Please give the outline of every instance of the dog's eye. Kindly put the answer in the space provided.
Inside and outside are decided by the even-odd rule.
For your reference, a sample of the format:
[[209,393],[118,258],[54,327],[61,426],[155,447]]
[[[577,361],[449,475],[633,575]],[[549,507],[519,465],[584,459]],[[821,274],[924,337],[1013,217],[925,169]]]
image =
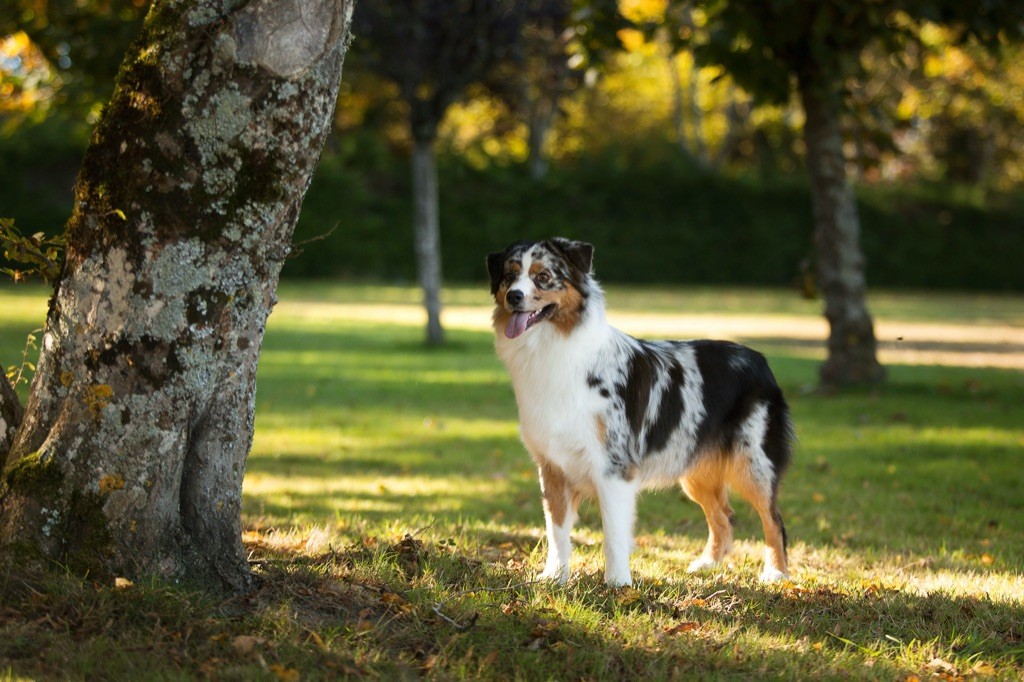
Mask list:
[[548,284],[551,280],[551,276],[547,271],[542,271],[536,275],[536,281],[540,284]]

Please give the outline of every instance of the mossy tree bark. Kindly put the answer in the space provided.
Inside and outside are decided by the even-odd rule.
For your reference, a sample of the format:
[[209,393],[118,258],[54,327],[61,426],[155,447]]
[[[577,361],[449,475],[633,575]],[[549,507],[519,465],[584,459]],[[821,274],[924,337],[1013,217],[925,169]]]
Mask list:
[[256,367],[265,326],[302,200],[328,132],[349,37],[352,0],[296,0],[208,1],[156,0],[121,69],[114,94],[93,135],[75,189],[75,206],[68,224],[66,262],[50,305],[38,366],[24,418],[10,446],[0,481],[0,552],[52,559],[97,574],[178,579],[231,590],[245,589],[251,579],[241,544],[241,484],[253,429]]
[[830,81],[813,76],[813,72],[804,72],[799,79],[799,88],[806,119],[804,133],[815,223],[814,239],[817,279],[825,300],[825,315],[829,323],[828,356],[819,371],[821,383],[827,387],[879,384],[885,379],[885,370],[877,359],[877,345],[872,318],[866,303],[865,261],[860,243],[860,222],[854,192],[846,177],[838,94],[832,94]]

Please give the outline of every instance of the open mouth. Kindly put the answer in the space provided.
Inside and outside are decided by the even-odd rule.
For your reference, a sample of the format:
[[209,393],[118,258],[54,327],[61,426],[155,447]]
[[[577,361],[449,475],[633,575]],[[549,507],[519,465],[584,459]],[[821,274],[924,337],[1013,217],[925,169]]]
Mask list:
[[527,329],[549,317],[555,311],[556,305],[552,303],[539,310],[535,311],[513,311],[509,319],[505,329],[505,336],[510,339],[514,339],[524,333]]

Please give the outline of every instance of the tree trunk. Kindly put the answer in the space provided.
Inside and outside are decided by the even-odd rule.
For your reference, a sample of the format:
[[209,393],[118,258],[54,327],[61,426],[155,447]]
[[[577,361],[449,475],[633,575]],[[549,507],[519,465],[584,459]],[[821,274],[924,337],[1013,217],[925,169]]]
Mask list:
[[703,113],[699,100],[699,78],[700,68],[695,59],[691,59],[689,72],[688,91],[688,96],[690,120],[690,127],[692,132],[694,156],[703,164],[707,164],[707,155],[703,127]]
[[5,554],[54,560],[96,576],[154,576],[232,590],[245,589],[251,579],[241,542],[241,484],[253,430],[256,367],[266,321],[300,207],[330,125],[349,34],[352,3],[335,0],[255,0],[246,4],[156,1],[121,70],[115,92],[92,137],[75,189],[75,205],[68,224],[65,265],[50,305],[38,367],[25,414],[0,477],[0,548]]
[[736,151],[742,139],[746,126],[747,115],[749,114],[749,107],[746,103],[742,103],[738,100],[739,95],[736,88],[730,84],[728,96],[729,102],[726,109],[726,116],[727,128],[725,136],[720,146],[712,159],[712,166],[718,169],[723,168]]
[[541,101],[542,97],[529,104],[528,127],[528,163],[530,177],[534,180],[541,180],[546,176],[549,169],[549,161],[545,149],[548,136],[554,121],[555,104]]
[[440,240],[437,168],[433,139],[416,138],[412,161],[413,171],[414,217],[415,243],[419,278],[427,314],[426,342],[429,346],[443,344],[444,334],[440,319],[442,278]]
[[672,93],[672,103],[673,123],[680,152],[686,158],[697,162],[698,160],[691,151],[689,146],[686,129],[686,116],[682,82],[679,74],[677,62],[677,54],[670,51],[668,55],[667,61]]
[[547,142],[560,110],[560,102],[565,93],[566,83],[569,76],[568,69],[564,56],[564,38],[560,35],[548,35],[542,40],[547,49],[542,49],[534,68],[524,68],[522,83],[522,97],[527,107],[528,147],[528,166],[530,177],[534,180],[542,180],[547,174],[550,167],[550,161],[547,150]]
[[3,470],[5,461],[15,434],[23,418],[23,408],[14,388],[7,378],[5,368],[0,364],[0,471]]
[[825,299],[825,315],[829,323],[828,358],[820,370],[820,379],[824,386],[871,385],[883,382],[886,373],[877,360],[873,321],[866,304],[865,260],[860,245],[860,224],[854,193],[846,179],[838,100],[827,87],[804,75],[800,78],[799,87],[806,118],[804,130],[815,226],[814,239],[818,282]]

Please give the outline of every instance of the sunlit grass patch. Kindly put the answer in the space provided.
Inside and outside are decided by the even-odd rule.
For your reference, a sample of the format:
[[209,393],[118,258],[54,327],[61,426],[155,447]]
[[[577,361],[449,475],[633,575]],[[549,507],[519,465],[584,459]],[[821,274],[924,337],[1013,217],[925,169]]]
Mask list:
[[[446,348],[426,350],[417,317],[409,312],[419,299],[410,288],[301,284],[286,286],[265,337],[258,384],[256,430],[243,490],[244,540],[262,585],[253,596],[222,602],[159,586],[133,586],[133,593],[60,577],[22,584],[0,569],[0,669],[30,676],[131,676],[271,679],[294,673],[309,679],[332,677],[535,679],[729,678],[870,679],[989,676],[1017,680],[1024,672],[1024,374],[1019,370],[893,363],[885,388],[830,396],[814,390],[820,348],[800,339],[748,340],[766,352],[792,404],[799,437],[796,457],[782,484],[781,504],[790,539],[792,576],[780,585],[758,584],[763,545],[759,519],[741,500],[736,500],[736,547],[723,567],[697,575],[684,571],[703,546],[706,529],[700,509],[675,490],[644,493],[639,502],[633,588],[605,589],[599,513],[595,502],[584,502],[576,530],[573,575],[567,586],[532,582],[544,559],[543,521],[536,470],[519,441],[514,400],[505,372],[494,356],[486,291],[456,288],[448,300],[463,308]],[[780,320],[818,314],[818,306],[783,292],[612,289],[610,301],[647,324],[686,326],[679,312]],[[883,314],[910,322],[970,323],[972,304],[989,323],[1021,324],[1021,302],[1012,298],[875,295]],[[0,288],[0,361],[9,364],[45,309],[45,295],[12,298]]]

